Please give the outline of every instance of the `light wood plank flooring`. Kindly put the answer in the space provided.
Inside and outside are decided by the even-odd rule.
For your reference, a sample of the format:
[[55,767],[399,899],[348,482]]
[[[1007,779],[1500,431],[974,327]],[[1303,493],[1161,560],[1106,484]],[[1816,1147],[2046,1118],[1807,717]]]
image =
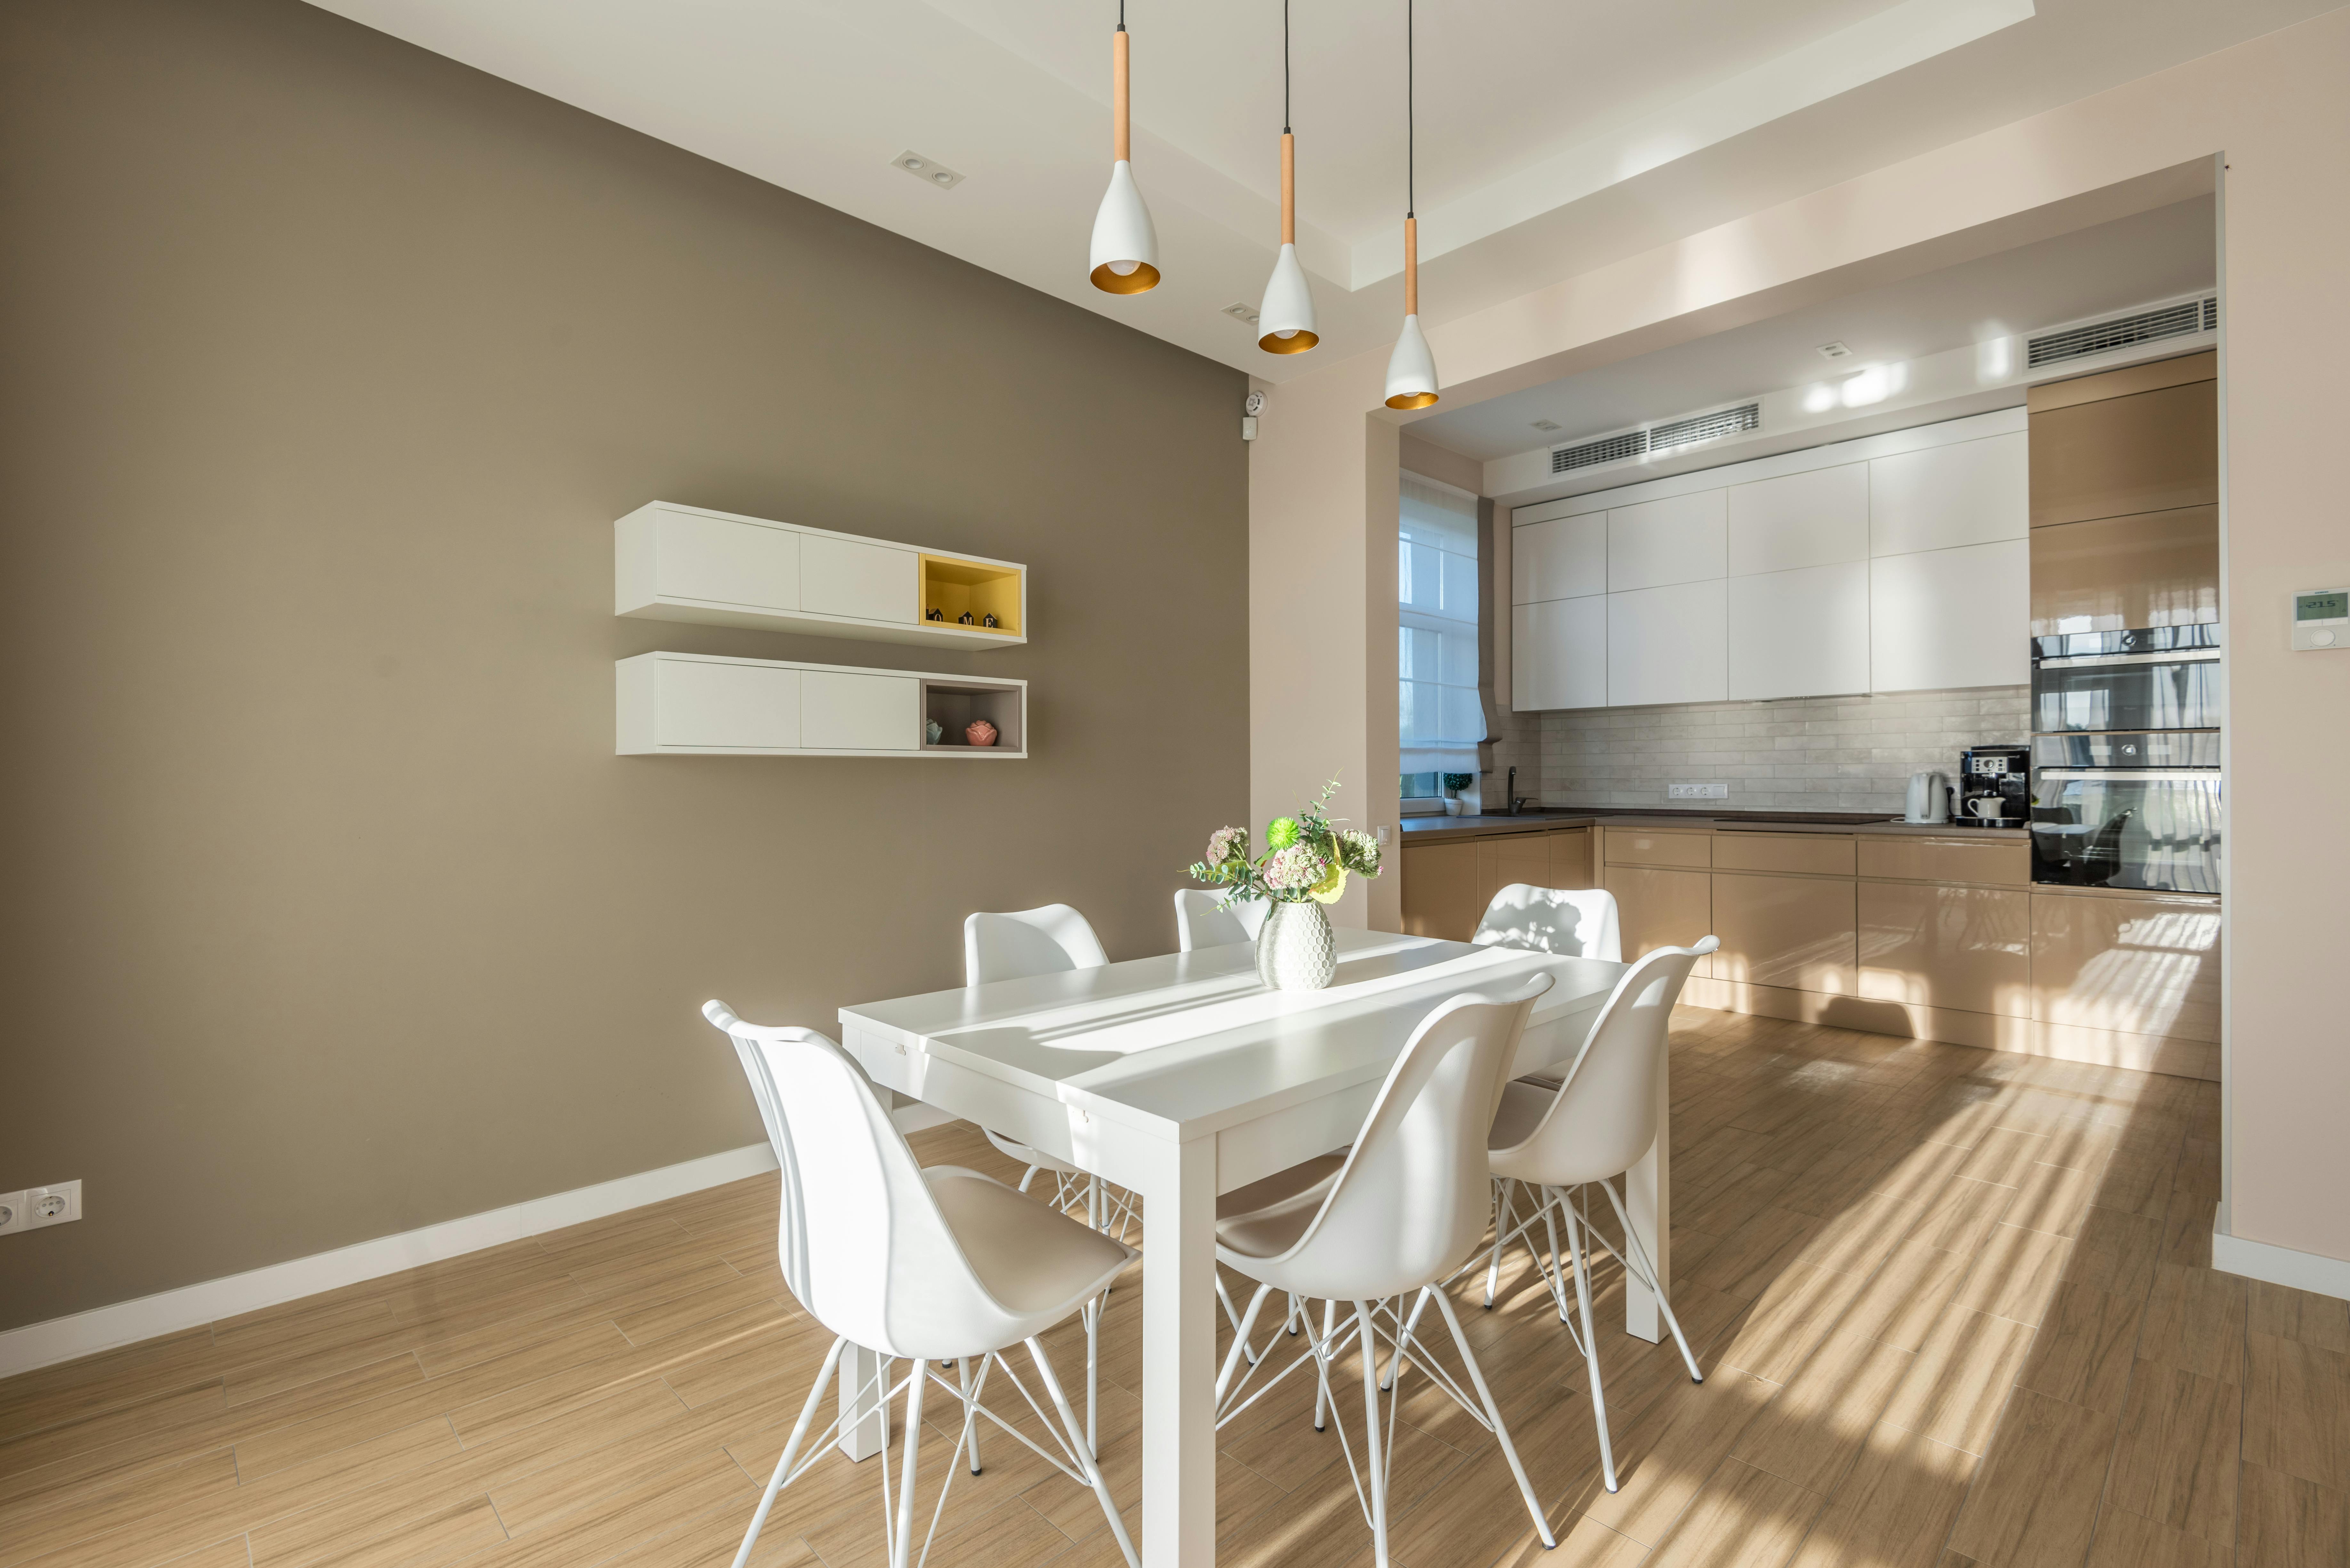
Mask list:
[[[2250,1282],[2210,1269],[2219,1107],[2215,1085],[1686,1009],[1675,1032],[1675,1299],[1710,1376],[1691,1386],[1671,1351],[1601,1331],[1621,1492],[1600,1490],[1586,1382],[1545,1293],[1519,1255],[1491,1313],[1467,1279],[1456,1297],[1563,1544],[1542,1553],[1490,1440],[1423,1383],[1407,1382],[1393,1486],[1395,1561],[1410,1568],[1548,1563],[1562,1568],[2317,1568],[2350,1558],[2350,1303]],[[827,1340],[785,1293],[775,1265],[773,1178],[742,1183],[0,1383],[0,1568],[389,1568],[723,1564],[730,1557]],[[1304,1375],[1224,1430],[1219,1480],[1222,1563],[1350,1565],[1370,1557],[1336,1435],[1313,1433]],[[1110,1568],[1118,1559],[1090,1498],[999,1437],[980,1477],[958,1477],[931,1561],[999,1568]],[[865,1568],[882,1560],[876,1468],[832,1459],[783,1500],[759,1561]],[[1139,1293],[1119,1291],[1104,1330],[1105,1468],[1129,1508],[1139,1493]],[[1005,1168],[970,1128],[942,1127],[915,1140],[925,1160]],[[950,1449],[937,1434],[926,1446],[924,1511]],[[1066,1331],[1056,1344],[1065,1381],[1079,1379],[1082,1346]],[[1602,1310],[1613,1318],[1621,1282],[1604,1274]],[[1359,1397],[1336,1406],[1359,1442]]]

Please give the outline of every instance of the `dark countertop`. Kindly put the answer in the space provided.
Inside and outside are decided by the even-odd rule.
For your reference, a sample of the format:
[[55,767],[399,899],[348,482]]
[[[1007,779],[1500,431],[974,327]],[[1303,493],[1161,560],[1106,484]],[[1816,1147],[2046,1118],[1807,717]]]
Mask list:
[[1618,827],[1679,828],[1687,830],[1959,836],[2024,843],[2030,835],[2023,827],[1987,828],[1960,824],[1908,824],[1888,814],[1735,812],[1619,807],[1612,808],[1547,808],[1543,811],[1455,817],[1437,815],[1408,817],[1399,824],[1403,844],[1490,836],[1602,825]]

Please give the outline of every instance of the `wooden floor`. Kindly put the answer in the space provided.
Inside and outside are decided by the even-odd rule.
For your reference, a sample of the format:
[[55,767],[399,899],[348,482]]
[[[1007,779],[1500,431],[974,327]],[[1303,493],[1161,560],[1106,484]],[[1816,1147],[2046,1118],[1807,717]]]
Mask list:
[[[2208,1245],[2217,1189],[2218,1094],[2210,1085],[1684,1009],[1674,1035],[1675,1299],[1710,1376],[1692,1386],[1671,1353],[1602,1327],[1607,1397],[1623,1490],[1602,1491],[1586,1380],[1543,1288],[1516,1259],[1490,1314],[1469,1280],[1455,1295],[1562,1543],[1542,1553],[1492,1442],[1423,1382],[1407,1381],[1394,1482],[1394,1561],[1411,1568],[1738,1564],[1750,1568],[2175,1568],[2343,1564],[2350,1502],[2350,1304],[2213,1272]],[[732,1186],[0,1383],[0,1568],[304,1568],[315,1564],[677,1568],[727,1563],[827,1339],[785,1294],[775,1259],[773,1178]],[[1303,1376],[1224,1430],[1219,1480],[1220,1563],[1353,1565],[1370,1553],[1335,1435],[1312,1431]],[[1110,1568],[1118,1559],[1090,1498],[999,1437],[982,1476],[956,1478],[933,1563]],[[877,1469],[834,1457],[781,1501],[758,1560],[862,1568],[882,1560]],[[1139,1292],[1120,1290],[1104,1330],[1104,1463],[1128,1508],[1138,1496]],[[1004,1168],[967,1127],[918,1137],[924,1159]],[[923,1511],[949,1451],[941,1438],[925,1449]],[[1064,1334],[1058,1362],[1074,1386],[1082,1355]],[[1337,1405],[1359,1442],[1359,1396]]]

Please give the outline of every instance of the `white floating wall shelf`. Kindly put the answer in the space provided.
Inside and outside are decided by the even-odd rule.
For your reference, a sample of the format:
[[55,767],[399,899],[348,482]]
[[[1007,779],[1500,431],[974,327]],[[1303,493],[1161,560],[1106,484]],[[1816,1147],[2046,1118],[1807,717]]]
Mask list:
[[616,614],[635,618],[744,627],[912,645],[996,648],[1026,642],[1025,566],[1016,563],[924,550],[915,546],[656,501],[615,521]]
[[[807,756],[951,756],[1017,760],[1027,757],[1026,681],[656,651],[617,661],[617,753]],[[993,725],[999,735],[991,746],[972,745],[966,738],[968,727],[981,718]],[[934,719],[941,725],[941,742],[929,743],[925,723]]]

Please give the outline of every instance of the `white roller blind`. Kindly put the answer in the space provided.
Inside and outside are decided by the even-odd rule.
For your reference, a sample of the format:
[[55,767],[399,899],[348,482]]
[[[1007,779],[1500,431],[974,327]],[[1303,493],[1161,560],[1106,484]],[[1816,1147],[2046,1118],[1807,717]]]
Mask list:
[[1407,472],[1400,475],[1399,582],[1400,772],[1475,772],[1477,745],[1485,736],[1478,688],[1478,567],[1476,501],[1463,493]]

